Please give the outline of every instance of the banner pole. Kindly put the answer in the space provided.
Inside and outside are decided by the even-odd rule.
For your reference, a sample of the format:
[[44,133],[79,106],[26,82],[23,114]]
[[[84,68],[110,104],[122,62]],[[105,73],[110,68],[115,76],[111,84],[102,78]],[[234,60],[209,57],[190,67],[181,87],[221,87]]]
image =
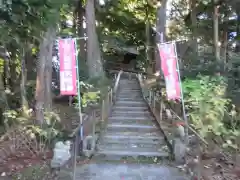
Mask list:
[[179,83],[180,87],[181,101],[182,104],[183,118],[185,122],[185,137],[187,145],[188,143],[188,120],[186,114],[185,105],[183,91],[181,79],[180,70],[178,59],[177,55],[176,44],[175,42],[172,42],[174,47],[174,51],[176,56],[176,61],[178,62],[176,62],[178,74]]
[[76,63],[77,79],[77,84],[78,96],[77,94],[78,98],[78,102],[79,116],[80,130],[79,134],[80,132],[80,136],[79,149],[80,153],[82,153],[83,149],[83,122],[82,118],[81,105],[81,101],[80,86],[79,71],[79,63],[78,56],[77,47],[77,43],[76,38],[74,38],[76,58]]

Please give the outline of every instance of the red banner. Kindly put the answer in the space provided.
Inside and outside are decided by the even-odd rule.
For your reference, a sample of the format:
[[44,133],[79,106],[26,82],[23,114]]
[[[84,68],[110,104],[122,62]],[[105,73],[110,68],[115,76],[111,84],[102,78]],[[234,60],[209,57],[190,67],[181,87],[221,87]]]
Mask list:
[[76,70],[76,59],[75,44],[75,40],[73,39],[62,39],[60,40],[59,41],[59,49],[60,69],[60,94],[63,95],[77,95],[77,91]]
[[175,43],[168,43],[164,44],[158,44],[161,61],[161,67],[165,78],[166,86],[167,96],[169,100],[179,100],[181,97],[180,83],[179,80],[177,63],[178,59],[177,58],[176,47]]

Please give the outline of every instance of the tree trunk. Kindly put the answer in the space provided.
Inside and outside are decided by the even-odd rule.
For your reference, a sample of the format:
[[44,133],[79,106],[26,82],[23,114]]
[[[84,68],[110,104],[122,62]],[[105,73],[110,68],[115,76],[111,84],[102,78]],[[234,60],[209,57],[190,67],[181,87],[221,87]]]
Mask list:
[[27,80],[35,80],[36,78],[36,59],[34,55],[33,56],[31,49],[32,51],[33,46],[29,46],[27,50],[29,51],[25,52],[25,56],[26,68]]
[[47,108],[48,111],[51,106],[52,102],[51,93],[51,86],[52,82],[51,81],[51,77],[50,73],[52,73],[52,48],[53,42],[56,36],[56,29],[54,28],[48,28],[44,35],[42,42],[40,45],[39,62],[38,60],[37,69],[36,92],[35,91],[36,106],[36,119],[38,123],[43,123],[44,121],[44,108]]
[[[82,0],[78,0],[76,10],[76,19],[77,29],[77,33],[78,37],[84,37],[84,27],[83,29],[84,16],[85,12],[84,11],[83,4]],[[86,43],[85,39],[81,39],[80,41],[79,39],[80,49],[80,55],[81,59],[82,59],[86,60],[86,52],[85,47]]]
[[[235,52],[240,52],[240,39],[239,41],[240,33],[240,8],[238,8],[236,12],[237,16],[236,32],[236,34],[238,38],[236,43]],[[240,6],[240,3],[239,4]]]
[[[162,0],[161,5],[162,6],[158,7],[157,14],[156,32],[156,38],[155,40],[156,44],[161,42],[165,42],[166,40],[166,34],[165,30],[166,24],[166,14],[167,0]],[[155,52],[156,67],[156,71],[159,71],[161,67],[160,66],[160,58],[159,53],[157,48]]]
[[3,69],[0,69],[4,71],[0,72],[0,98],[2,102],[0,104],[0,125],[5,125],[6,131],[9,127],[7,117],[6,118],[3,114],[5,110],[9,110],[7,109],[9,108],[7,99],[6,94],[6,89],[8,88],[10,76],[9,71],[9,65],[10,59],[8,55],[8,51],[6,50],[4,46],[0,46],[0,57],[3,61],[4,65]]
[[[218,44],[219,42],[219,7],[216,5],[214,6],[213,21],[213,29],[214,33],[213,31],[214,39],[214,53],[216,61],[219,63],[219,67],[220,65],[220,48]],[[216,1],[217,0],[213,0],[213,3],[216,4]]]
[[16,87],[17,87],[19,88],[18,84],[17,86],[16,86],[16,82],[18,78],[18,73],[16,73],[17,62],[13,61],[10,60],[13,59],[16,57],[16,52],[12,50],[11,51],[11,52],[9,64],[9,86],[11,91],[14,92],[16,91]]
[[161,5],[158,9],[157,14],[157,32],[159,33],[158,35],[159,37],[158,36],[158,41],[156,42],[165,42],[166,40],[166,12],[167,4],[168,0],[162,0]]
[[151,56],[151,33],[150,35],[151,31],[151,25],[149,19],[149,11],[148,4],[147,4],[145,12],[145,23],[146,21],[145,28],[145,32],[146,42],[145,53],[148,64],[147,67],[147,72],[151,74],[152,73],[154,69],[153,68],[153,62]]
[[224,32],[223,30],[223,41],[222,45],[223,49],[222,54],[224,65],[224,69],[225,71],[225,66],[227,63],[227,58],[228,44],[228,33],[226,29]]
[[94,0],[87,0],[86,9],[87,30],[87,34],[88,38],[87,43],[87,61],[89,73],[90,78],[91,77],[99,77],[99,76],[103,75],[103,69],[101,59],[100,51],[97,34],[96,31],[95,11],[94,6]]
[[146,21],[145,34],[146,32],[146,56],[148,64],[147,71],[147,72],[151,74],[153,70],[153,63],[152,61],[150,51],[151,53],[150,49],[151,51],[150,47],[151,49],[150,38],[150,32],[151,32],[150,30],[151,26],[150,28],[150,23],[148,19]]
[[3,86],[5,89],[9,89],[9,82],[10,78],[9,67],[10,57],[9,59],[8,53],[5,47],[4,46],[0,46],[0,57],[3,61],[4,66],[3,67],[3,74],[2,76]]
[[22,48],[21,54],[20,58],[21,56],[21,83],[20,87],[21,91],[21,102],[22,110],[22,114],[24,117],[28,117],[28,115],[27,110],[29,109],[28,102],[26,96],[26,81],[27,77],[26,79],[27,73],[26,69],[25,54],[25,44]]
[[50,33],[50,37],[51,37],[49,40],[47,50],[48,50],[46,56],[46,61],[44,73],[45,75],[45,85],[46,89],[45,94],[45,98],[44,105],[45,111],[50,112],[52,111],[52,74],[53,70],[52,63],[53,49],[54,41],[56,38],[56,29],[54,28],[52,28]]
[[197,1],[195,0],[190,0],[190,6],[192,11],[191,12],[192,31],[192,35],[193,45],[192,50],[193,48],[193,53],[194,53],[196,57],[198,52],[197,39],[197,22],[196,7]]

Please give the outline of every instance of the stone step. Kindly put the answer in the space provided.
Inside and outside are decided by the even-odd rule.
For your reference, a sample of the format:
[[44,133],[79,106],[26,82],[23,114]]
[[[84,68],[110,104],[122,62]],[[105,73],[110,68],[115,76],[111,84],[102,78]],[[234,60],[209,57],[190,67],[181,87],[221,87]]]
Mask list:
[[114,124],[109,124],[107,125],[107,129],[105,129],[109,132],[113,131],[114,132],[144,132],[142,131],[147,132],[156,132],[160,131],[157,126],[153,125],[155,124],[150,125],[146,125],[130,124],[120,124],[112,123]]
[[108,120],[111,121],[123,121],[121,122],[130,121],[150,121],[154,120],[153,117],[149,116],[138,116],[140,117],[136,116],[127,117],[123,116],[115,116],[113,115],[109,117]]
[[126,104],[123,100],[122,102],[118,103],[120,102],[116,102],[113,107],[114,109],[115,106],[128,107],[133,107],[138,108],[136,107],[148,108],[148,105],[145,103],[134,103],[127,101]]
[[[161,158],[155,158],[149,161],[150,158],[146,158],[146,160],[142,160],[140,164],[138,160],[134,161],[132,157],[129,163],[123,163],[123,158],[121,162],[113,160],[106,161],[102,162],[101,158],[99,159],[96,158],[85,164],[80,165],[76,169],[76,180],[111,180],[109,179],[117,180],[186,180],[195,179],[190,177],[184,172],[179,170],[179,168],[173,167],[169,165],[161,163],[162,162]],[[66,176],[66,171],[62,170],[65,172],[59,172],[59,174],[63,174],[63,179],[61,176],[60,180],[73,179],[69,176]],[[159,165],[154,159],[159,159]]]
[[140,85],[131,85],[127,84],[129,85],[125,84],[127,85],[120,85],[122,86],[118,89],[118,93],[120,91],[132,91],[132,89],[138,90],[133,92],[135,93],[141,92],[141,90],[139,86]]
[[130,89],[139,89],[140,90],[141,89],[139,84],[127,83],[120,83],[118,87],[120,88],[117,90]]
[[164,140],[164,137],[162,136],[146,136],[140,135],[136,136],[132,135],[126,135],[122,134],[120,135],[116,135],[112,134],[114,135],[107,135],[103,136],[103,139],[101,140],[105,141],[105,140],[109,142],[113,142],[126,141],[132,141],[137,142],[141,141],[143,143],[152,143],[162,141]]
[[141,101],[127,100],[119,100],[115,102],[115,105],[119,105],[124,106],[124,105],[127,106],[146,106],[146,104],[143,100]]
[[152,125],[156,126],[157,122],[153,121],[155,120],[147,119],[149,120],[145,119],[147,120],[121,120],[123,121],[115,120],[108,120],[108,123],[112,123],[122,125],[133,125],[131,124],[140,125],[149,125],[153,126]]
[[117,96],[116,99],[118,101],[131,101],[140,102],[144,103],[144,101],[143,97],[137,96],[139,97],[133,97],[135,98],[131,97],[121,97]]
[[142,92],[140,88],[131,87],[127,88],[129,87],[123,87],[125,88],[120,88],[119,87],[118,92],[133,93],[141,93]]
[[123,88],[123,87],[127,86],[128,87],[134,87],[132,86],[136,87],[140,87],[140,86],[138,82],[130,81],[120,81],[119,83],[119,87]]
[[150,144],[132,143],[115,143],[117,144],[109,143],[104,143],[98,144],[97,149],[98,150],[113,150],[115,151],[120,150],[127,151],[134,151],[147,152],[151,151],[150,152],[154,151],[155,152],[168,151],[168,149],[166,145],[165,146],[163,141],[161,144]]
[[127,91],[136,92],[141,92],[141,88],[140,85],[136,84],[121,84],[123,85],[119,86],[118,90],[120,91],[124,91],[129,92]]
[[151,113],[148,111],[143,111],[139,110],[141,111],[135,111],[137,110],[131,111],[132,110],[128,111],[118,110],[114,110],[111,115],[112,116],[123,116],[127,118],[133,116],[139,117],[144,116],[151,116]]
[[141,132],[113,132],[107,131],[105,135],[106,136],[137,136],[135,137],[143,136],[147,138],[154,137],[161,137],[162,135],[160,131],[152,132],[143,132],[145,131]]
[[133,92],[119,92],[117,96],[120,97],[142,97],[142,93],[141,92],[135,93],[137,92],[131,93]]
[[146,133],[150,133],[157,132],[161,131],[159,129],[155,127],[149,128],[136,128],[128,127],[130,128],[125,127],[127,128],[115,127],[107,127],[106,131],[109,133],[114,132],[112,133],[116,132],[114,133],[120,132],[125,133],[129,132],[144,133],[142,132]]
[[118,92],[119,93],[141,93],[141,90],[139,89],[134,89],[124,88],[120,88]]
[[120,92],[116,95],[119,96],[125,96],[130,95],[136,97],[142,97],[142,92],[138,91],[140,92],[132,92],[128,91],[130,92],[123,91],[121,92]]
[[119,87],[119,89],[117,90],[122,91],[132,91],[136,92],[140,91],[141,93],[141,88],[139,87]]
[[97,155],[114,156],[114,158],[117,156],[124,157],[128,156],[135,157],[141,156],[150,157],[169,157],[169,153],[165,151],[139,151],[135,150],[137,151],[120,150],[110,150],[104,149],[100,149],[97,151]]
[[130,79],[132,80],[128,79],[122,79],[118,82],[120,83],[133,84],[138,84],[139,86],[139,81],[138,83],[137,79]]
[[134,98],[132,99],[136,98],[140,98],[143,99],[142,94],[138,93],[140,94],[132,93],[122,94],[124,93],[121,94],[120,92],[117,96],[119,98]]
[[156,129],[158,128],[154,125],[144,125],[130,124],[121,124],[111,123],[113,124],[108,124],[107,127],[110,128],[127,128],[131,129],[129,128],[136,129],[134,128],[139,129]]
[[121,97],[117,96],[116,99],[116,101],[114,102],[121,101],[131,101],[140,102],[144,103],[145,102],[143,98],[141,97],[133,97],[129,96]]
[[[125,78],[121,78],[120,82],[121,81],[126,81],[133,82],[137,82],[137,78],[133,79]],[[132,77],[134,77],[133,75]]]
[[145,137],[140,138],[135,136],[126,137],[128,136],[118,136],[120,137],[114,136],[103,136],[101,139],[100,143],[101,145],[110,146],[118,145],[122,146],[123,145],[127,145],[132,144],[136,146],[150,147],[156,145],[161,145],[165,144],[165,141],[163,137],[154,137],[154,136],[150,138],[143,138]]
[[146,106],[136,106],[138,107],[132,106],[121,106],[117,105],[119,106],[115,105],[115,107],[114,105],[112,109],[114,110],[118,110],[131,111],[141,111],[148,110],[148,107]]
[[142,99],[143,100],[142,94],[129,93],[127,94],[119,94],[118,93],[117,98],[131,98],[133,100]]
[[113,109],[112,113],[113,112],[114,113],[118,112],[116,113],[131,113],[136,114],[134,113],[139,113],[142,114],[138,116],[140,116],[145,113],[149,113],[148,109],[142,110],[144,109],[139,108],[135,109],[131,109],[131,105],[128,109]]

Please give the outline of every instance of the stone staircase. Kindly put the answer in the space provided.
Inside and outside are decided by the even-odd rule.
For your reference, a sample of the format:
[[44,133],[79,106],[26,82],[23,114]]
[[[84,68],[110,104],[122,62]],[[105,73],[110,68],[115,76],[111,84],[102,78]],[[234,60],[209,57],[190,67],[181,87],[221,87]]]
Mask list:
[[[90,162],[82,165],[78,165],[75,170],[75,180],[145,180],[190,180],[185,173],[179,171],[177,168],[170,166],[169,161],[163,160],[163,159],[168,158],[170,154],[163,135],[156,121],[149,110],[147,104],[144,100],[142,95],[140,86],[136,78],[129,79],[122,76],[120,80],[118,90],[111,113],[106,124],[105,131],[101,132],[101,134],[97,144],[96,152]],[[68,179],[60,179],[64,180]]]
[[140,157],[155,158],[165,158],[169,157],[169,151],[163,136],[156,121],[149,110],[147,103],[144,101],[141,90],[140,85],[136,77],[130,78],[132,79],[122,77],[119,82],[119,86],[116,98],[104,132],[102,132],[101,136],[97,145],[96,157],[103,157],[107,159],[116,160],[121,159],[125,157],[131,157],[136,158]]

